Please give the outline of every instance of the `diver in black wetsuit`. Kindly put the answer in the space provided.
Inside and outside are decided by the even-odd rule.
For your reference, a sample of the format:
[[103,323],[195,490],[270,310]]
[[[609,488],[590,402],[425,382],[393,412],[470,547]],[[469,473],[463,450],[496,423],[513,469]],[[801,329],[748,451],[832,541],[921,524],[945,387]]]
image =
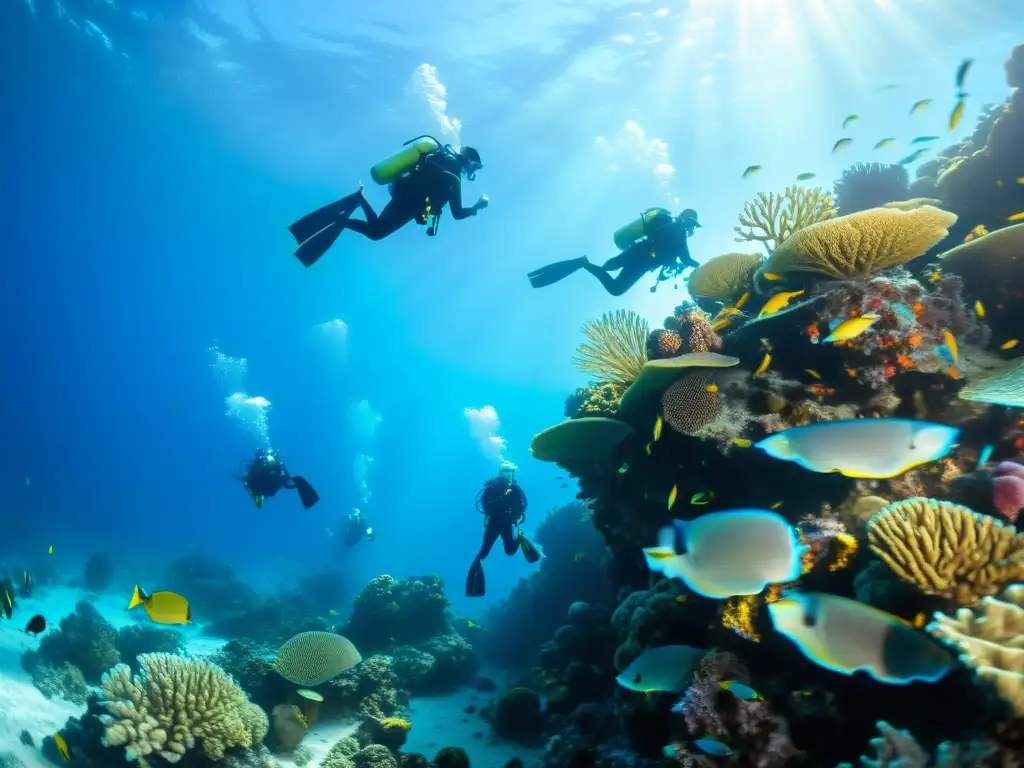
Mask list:
[[[462,178],[472,181],[482,166],[479,151],[469,146],[456,153],[450,145],[441,146],[435,141],[438,148],[422,155],[411,169],[398,176],[390,185],[391,199],[378,215],[363,196],[363,188],[300,219],[289,227],[299,246],[294,255],[307,267],[311,266],[331,247],[343,230],[349,229],[375,241],[385,238],[414,220],[427,227],[428,236],[436,234],[440,217],[446,204],[450,207],[453,218],[459,220],[475,215],[490,203],[484,194],[472,206],[464,207],[462,203]],[[349,218],[359,206],[366,217],[365,221]]]
[[359,509],[353,509],[351,513],[346,517],[345,524],[344,542],[346,547],[351,548],[365,538],[372,541],[374,537],[374,529],[368,525],[362,513]]
[[508,462],[503,462],[496,477],[489,479],[477,496],[476,508],[485,515],[485,525],[482,545],[472,564],[467,577],[466,592],[467,597],[479,597],[485,595],[485,580],[482,562],[489,554],[497,540],[501,538],[506,555],[512,556],[521,550],[528,562],[535,563],[541,555],[523,534],[521,526],[525,520],[525,513],[528,503],[525,494],[514,478],[515,466]]
[[[621,296],[631,288],[646,274],[656,269],[660,270],[651,292],[655,291],[658,283],[676,276],[686,269],[698,266],[689,253],[687,240],[700,225],[694,209],[685,209],[677,218],[669,215],[651,217],[649,225],[644,227],[643,237],[600,266],[591,263],[586,256],[547,265],[529,274],[530,283],[536,288],[547,286],[559,281],[581,269],[588,271],[598,279],[608,293],[614,296]],[[609,273],[615,270],[621,270],[615,278]]]
[[259,449],[252,460],[241,464],[241,476],[235,478],[240,480],[258,508],[262,508],[264,500],[273,496],[282,489],[297,489],[301,502],[305,509],[309,509],[319,501],[319,496],[310,484],[301,476],[291,476],[284,464],[272,449]]

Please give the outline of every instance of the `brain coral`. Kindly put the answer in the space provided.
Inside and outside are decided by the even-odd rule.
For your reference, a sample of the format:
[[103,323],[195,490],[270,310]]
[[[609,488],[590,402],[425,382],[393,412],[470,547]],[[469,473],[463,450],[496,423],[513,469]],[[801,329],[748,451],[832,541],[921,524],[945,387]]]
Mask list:
[[715,379],[714,372],[710,370],[699,370],[682,377],[669,387],[662,396],[662,407],[665,421],[674,429],[683,434],[692,435],[715,419],[719,414],[721,407],[721,400],[714,383]]
[[150,764],[146,757],[155,754],[174,764],[199,741],[206,756],[212,760],[221,760],[228,748],[261,745],[269,727],[267,716],[260,708],[249,702],[245,694],[230,676],[210,662],[165,654],[144,654],[138,658],[143,673],[132,678],[129,667],[120,663],[103,677],[101,703],[109,713],[100,717],[104,728],[103,745],[108,746],[125,745],[127,759],[138,763],[141,768],[149,768]]
[[710,299],[724,303],[730,303],[737,298],[751,285],[754,275],[764,259],[761,254],[737,253],[727,253],[712,258],[695,269],[688,277],[688,289],[692,295]]
[[274,664],[276,671],[284,678],[298,685],[313,687],[331,679],[359,663],[363,659],[355,647],[346,637],[330,632],[312,631],[297,634],[284,643],[277,652]]
[[948,228],[958,220],[955,214],[928,206],[905,211],[889,208],[876,208],[816,223],[797,231],[776,249],[760,270],[758,274],[797,272],[811,273],[838,279],[848,279],[868,277],[919,257],[948,234]]

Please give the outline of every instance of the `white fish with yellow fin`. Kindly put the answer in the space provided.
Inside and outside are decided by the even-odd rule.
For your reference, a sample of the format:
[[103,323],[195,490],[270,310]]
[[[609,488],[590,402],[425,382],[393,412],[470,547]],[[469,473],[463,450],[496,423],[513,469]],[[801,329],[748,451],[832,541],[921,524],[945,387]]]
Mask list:
[[786,429],[769,436],[755,445],[774,458],[795,463],[810,471],[821,473],[838,473],[848,477],[863,479],[884,479],[896,477],[917,466],[944,458],[953,448],[960,433],[959,429],[938,423],[898,418],[869,418],[824,422]]
[[808,548],[800,543],[799,533],[780,515],[766,510],[745,509],[709,513],[690,521],[675,520],[671,526],[660,529],[657,546],[643,549],[648,568],[667,577],[680,579],[692,590],[705,597],[720,599],[741,595],[757,595],[771,584],[785,584],[796,580],[802,573],[801,559]]
[[955,654],[900,618],[851,599],[823,593],[791,593],[767,606],[776,631],[793,641],[807,658],[826,669],[845,675],[852,675],[857,671],[865,671],[878,682],[903,685],[915,681],[935,683],[958,666]]
[[857,317],[848,318],[835,327],[823,341],[826,342],[832,342],[845,341],[859,336],[878,320],[880,316],[872,314],[867,314]]
[[805,293],[804,289],[796,291],[781,292],[774,295],[766,301],[759,313],[758,318],[774,314],[788,305],[792,299]]

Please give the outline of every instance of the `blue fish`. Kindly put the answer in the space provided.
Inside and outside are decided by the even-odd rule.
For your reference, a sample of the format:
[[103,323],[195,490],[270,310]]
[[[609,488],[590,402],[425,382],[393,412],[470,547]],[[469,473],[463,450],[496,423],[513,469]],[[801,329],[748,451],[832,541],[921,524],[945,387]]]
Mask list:
[[729,747],[718,739],[709,736],[701,739],[695,740],[694,745],[704,753],[715,756],[731,756],[736,753]]
[[720,689],[727,690],[739,699],[750,701],[751,700],[763,700],[763,696],[750,687],[737,681],[721,681],[719,684]]
[[981,449],[979,453],[977,467],[979,469],[985,465],[991,457],[994,449],[991,444],[986,444]]

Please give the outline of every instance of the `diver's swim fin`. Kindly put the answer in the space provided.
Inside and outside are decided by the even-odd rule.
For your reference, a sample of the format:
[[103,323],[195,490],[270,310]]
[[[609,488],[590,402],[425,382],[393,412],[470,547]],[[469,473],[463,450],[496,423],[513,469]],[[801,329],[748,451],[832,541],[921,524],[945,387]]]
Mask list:
[[541,559],[541,554],[531,542],[524,536],[520,532],[518,539],[520,545],[520,549],[524,556],[527,562],[532,564],[537,562]]
[[307,267],[312,266],[334,243],[344,229],[343,224],[359,205],[359,199],[362,194],[361,190],[311,213],[289,226],[289,228],[299,245],[294,255]]
[[317,503],[320,497],[312,486],[303,478],[299,476],[293,476],[291,479],[298,492],[301,502],[305,509],[309,509]]
[[466,597],[484,597],[486,588],[485,581],[485,576],[481,560],[477,557],[473,562],[469,570],[466,583]]
[[545,287],[559,281],[573,274],[589,262],[585,256],[579,258],[558,262],[539,268],[528,275],[531,285],[535,288]]

